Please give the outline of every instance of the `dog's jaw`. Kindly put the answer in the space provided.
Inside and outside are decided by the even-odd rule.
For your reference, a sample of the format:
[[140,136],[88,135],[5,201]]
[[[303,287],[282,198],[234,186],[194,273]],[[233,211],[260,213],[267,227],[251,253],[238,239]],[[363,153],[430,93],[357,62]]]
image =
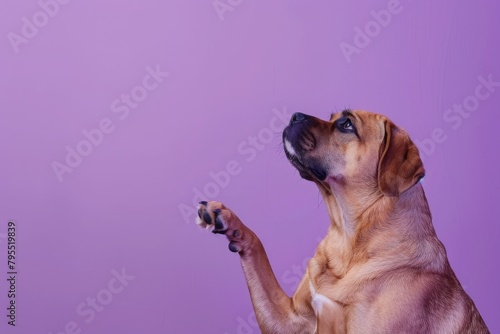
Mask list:
[[310,170],[301,160],[289,140],[285,139],[284,140],[285,154],[288,159],[292,165],[296,168],[299,173],[301,177],[307,180],[312,181],[314,180],[313,176]]
[[328,177],[327,171],[319,164],[312,161],[308,161],[312,159],[306,159],[304,160],[298,155],[290,141],[284,137],[283,141],[284,143],[285,153],[287,157],[294,167],[298,170],[301,177],[307,180],[312,181],[316,180],[322,182]]

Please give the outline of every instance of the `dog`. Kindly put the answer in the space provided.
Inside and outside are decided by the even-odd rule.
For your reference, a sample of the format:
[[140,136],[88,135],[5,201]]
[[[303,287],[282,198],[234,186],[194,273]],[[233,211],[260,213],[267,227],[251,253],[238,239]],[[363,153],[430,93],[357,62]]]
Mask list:
[[449,264],[444,246],[438,239],[432,224],[431,215],[421,182],[425,172],[418,150],[405,131],[398,127],[385,116],[365,111],[346,110],[331,115],[328,121],[296,112],[283,132],[285,155],[303,178],[317,185],[328,210],[330,225],[326,236],[320,243],[293,297],[287,296],[276,279],[261,241],[232,211],[217,201],[200,202],[197,223],[213,232],[226,235],[229,241],[229,249],[239,254],[258,323],[262,333],[431,333],[490,333],[471,298],[465,292]]

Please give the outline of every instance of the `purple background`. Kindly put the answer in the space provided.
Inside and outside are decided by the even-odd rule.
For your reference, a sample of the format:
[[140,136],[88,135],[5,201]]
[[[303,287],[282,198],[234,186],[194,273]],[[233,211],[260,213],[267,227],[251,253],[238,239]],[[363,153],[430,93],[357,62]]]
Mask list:
[[[0,320],[1,333],[61,333],[72,320],[86,333],[258,333],[238,257],[228,251],[225,238],[201,231],[194,223],[194,216],[184,218],[180,209],[192,206],[196,191],[216,192],[215,197],[233,209],[262,239],[278,278],[287,292],[291,294],[303,269],[304,260],[313,255],[318,239],[325,235],[329,220],[315,185],[300,179],[283,155],[279,134],[265,129],[284,125],[274,119],[276,110],[290,114],[299,111],[325,118],[332,112],[348,107],[386,114],[423,144],[438,127],[447,139],[423,156],[427,174],[424,183],[439,238],[443,241],[456,274],[477,305],[492,333],[500,333],[498,269],[499,239],[498,171],[500,94],[498,86],[468,117],[450,122],[443,118],[447,110],[473,96],[481,75],[500,82],[498,37],[500,5],[494,1],[466,2],[401,0],[399,11],[348,63],[339,46],[342,42],[354,45],[355,27],[365,28],[374,19],[371,12],[386,9],[389,1],[230,1],[232,10],[219,16],[211,1],[74,1],[59,5],[59,10],[46,23],[35,36],[14,50],[7,34],[22,34],[23,16],[30,20],[41,8],[37,1],[3,1],[0,16],[0,157]],[[9,219],[18,224],[18,292],[17,327],[6,325],[7,289],[5,285],[6,230]],[[67,146],[74,148],[85,138],[81,131],[94,129],[107,117],[115,127],[61,183],[51,167],[54,160],[64,164]],[[171,73],[123,120],[111,110],[112,102],[141,85],[148,67]],[[75,311],[88,297],[105,296],[114,269],[136,277],[89,322]],[[233,160],[238,163],[239,173],[215,188],[210,172],[219,173]],[[261,135],[260,150],[252,148],[249,137]]]

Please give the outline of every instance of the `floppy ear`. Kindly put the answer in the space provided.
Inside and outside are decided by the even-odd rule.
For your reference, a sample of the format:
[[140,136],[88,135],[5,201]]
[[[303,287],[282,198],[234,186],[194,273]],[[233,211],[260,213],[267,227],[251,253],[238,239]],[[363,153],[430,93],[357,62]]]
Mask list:
[[385,121],[385,136],[381,147],[378,168],[378,182],[379,188],[384,195],[391,196],[398,196],[417,183],[425,174],[422,162],[419,155],[418,149],[415,144],[411,141],[407,133],[397,127],[390,121]]

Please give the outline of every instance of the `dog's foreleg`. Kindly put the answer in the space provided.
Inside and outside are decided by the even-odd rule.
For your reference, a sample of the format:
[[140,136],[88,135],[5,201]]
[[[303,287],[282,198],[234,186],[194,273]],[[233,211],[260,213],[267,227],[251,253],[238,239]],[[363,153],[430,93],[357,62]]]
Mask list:
[[314,326],[314,315],[308,301],[311,297],[306,294],[307,288],[302,292],[299,287],[298,291],[293,299],[287,296],[279,284],[274,274],[263,246],[259,239],[255,235],[252,247],[246,251],[240,253],[242,266],[247,282],[256,316],[262,333],[312,333]]
[[244,225],[236,215],[219,202],[202,202],[198,212],[198,224],[210,230],[214,233],[226,235],[229,241],[229,249],[233,252],[237,252],[240,256],[242,266],[259,326],[263,334],[272,333],[301,334],[313,332],[315,322],[314,313],[310,304],[310,294],[308,290],[308,283],[302,282],[293,299],[287,296],[279,284],[274,274],[263,246],[261,242],[254,232]]

